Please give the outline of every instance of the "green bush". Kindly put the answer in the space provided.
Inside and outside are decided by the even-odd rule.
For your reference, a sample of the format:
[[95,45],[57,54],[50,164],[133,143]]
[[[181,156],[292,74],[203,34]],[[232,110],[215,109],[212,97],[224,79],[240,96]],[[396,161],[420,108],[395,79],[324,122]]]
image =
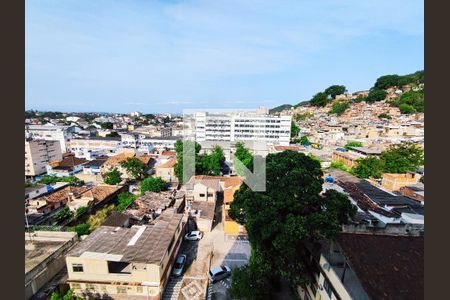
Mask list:
[[58,222],[69,218],[72,217],[73,213],[70,211],[69,207],[65,207],[63,208],[52,216],[52,218],[54,221],[58,221]]
[[155,192],[159,192],[163,191],[167,189],[167,183],[160,177],[148,177],[142,181],[140,186],[141,194],[142,195],[144,195],[146,191]]
[[348,101],[345,101],[341,102],[335,102],[332,106],[332,108],[330,112],[333,114],[341,115],[343,113],[347,110],[349,106],[349,102]]
[[365,100],[366,102],[371,103],[383,100],[386,98],[387,94],[387,92],[383,90],[378,89],[374,89],[372,90],[371,90]]
[[76,218],[82,215],[88,211],[89,209],[89,207],[85,206],[81,206],[83,207],[79,207],[76,211],[75,214],[75,218]]
[[341,160],[337,161],[331,162],[330,167],[330,168],[334,169],[338,169],[342,170],[346,172],[349,172],[349,169],[344,165],[343,161],[339,161]]
[[136,196],[132,194],[125,192],[124,193],[120,193],[118,196],[118,204],[116,208],[117,211],[122,212],[131,204],[136,200]]
[[361,147],[364,145],[360,142],[356,141],[350,141],[345,145],[344,149],[348,151],[350,148],[355,147]]
[[82,223],[84,224],[75,225],[77,226],[72,227],[73,231],[75,231],[79,236],[84,235],[88,235],[90,232],[90,225],[86,224]]

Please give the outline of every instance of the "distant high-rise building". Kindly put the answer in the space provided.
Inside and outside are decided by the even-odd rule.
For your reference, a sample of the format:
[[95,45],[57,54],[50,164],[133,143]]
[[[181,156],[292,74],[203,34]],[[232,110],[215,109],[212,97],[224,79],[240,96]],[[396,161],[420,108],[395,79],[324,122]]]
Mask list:
[[195,124],[195,138],[197,142],[206,141],[259,141],[266,142],[270,144],[289,145],[291,129],[291,116],[279,116],[269,115],[266,110],[260,108],[256,111],[226,112],[197,112],[194,114]]

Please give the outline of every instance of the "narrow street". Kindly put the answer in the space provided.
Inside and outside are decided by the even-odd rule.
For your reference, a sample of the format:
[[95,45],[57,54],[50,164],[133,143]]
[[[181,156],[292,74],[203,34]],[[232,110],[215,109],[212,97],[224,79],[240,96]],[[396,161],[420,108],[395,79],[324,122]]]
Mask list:
[[203,238],[199,241],[183,241],[178,254],[183,254],[187,255],[187,260],[184,274],[180,277],[170,279],[165,291],[162,299],[167,300],[171,299],[174,300],[178,299],[183,300],[204,299],[208,292],[208,299],[230,299],[227,290],[231,284],[231,277],[213,284],[208,289],[208,271],[211,266],[219,266],[223,264],[228,266],[232,269],[247,264],[250,253],[249,243],[246,241],[235,241],[225,237],[222,222],[220,221],[211,232],[205,232]]

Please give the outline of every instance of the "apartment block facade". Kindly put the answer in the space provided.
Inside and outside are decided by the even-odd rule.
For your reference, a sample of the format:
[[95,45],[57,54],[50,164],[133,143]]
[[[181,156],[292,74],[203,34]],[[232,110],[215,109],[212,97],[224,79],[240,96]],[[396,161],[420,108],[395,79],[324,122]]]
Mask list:
[[75,126],[63,126],[49,125],[27,125],[25,129],[26,138],[30,137],[34,139],[47,140],[51,141],[55,140],[59,141],[60,145],[61,152],[64,153],[67,151],[67,147],[66,143],[73,137],[76,130]]
[[106,294],[114,298],[127,299],[160,299],[168,280],[172,266],[181,243],[184,230],[185,221],[182,214],[178,214],[170,211],[166,211],[159,216],[154,224],[138,226],[134,226],[130,228],[103,226],[99,227],[73,249],[66,257],[66,261],[68,272],[68,282],[76,295],[84,295],[88,294],[99,295]]
[[251,112],[244,112],[215,113],[203,112],[197,112],[194,114],[195,124],[195,138],[197,142],[208,141],[257,141],[266,142],[272,144],[289,145],[291,125],[291,116],[276,116],[267,114],[261,111]]
[[62,154],[60,145],[60,141],[40,140],[25,140],[25,176],[35,176],[40,175],[46,173],[46,167],[51,161],[60,160],[62,159]]

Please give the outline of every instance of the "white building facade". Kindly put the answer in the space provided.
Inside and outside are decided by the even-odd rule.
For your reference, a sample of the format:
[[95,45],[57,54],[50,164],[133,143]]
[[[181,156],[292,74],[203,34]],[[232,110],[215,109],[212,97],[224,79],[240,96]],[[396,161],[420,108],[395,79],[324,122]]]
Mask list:
[[291,116],[276,116],[267,114],[260,111],[256,112],[244,112],[217,113],[199,112],[194,113],[195,125],[195,138],[197,142],[208,141],[228,141],[232,142],[239,141],[261,141],[270,144],[289,145],[291,130]]
[[34,139],[53,141],[55,140],[59,142],[61,148],[61,152],[64,153],[67,151],[67,143],[74,135],[77,129],[73,126],[59,126],[48,124],[44,125],[27,125],[25,129],[26,138],[30,137]]

